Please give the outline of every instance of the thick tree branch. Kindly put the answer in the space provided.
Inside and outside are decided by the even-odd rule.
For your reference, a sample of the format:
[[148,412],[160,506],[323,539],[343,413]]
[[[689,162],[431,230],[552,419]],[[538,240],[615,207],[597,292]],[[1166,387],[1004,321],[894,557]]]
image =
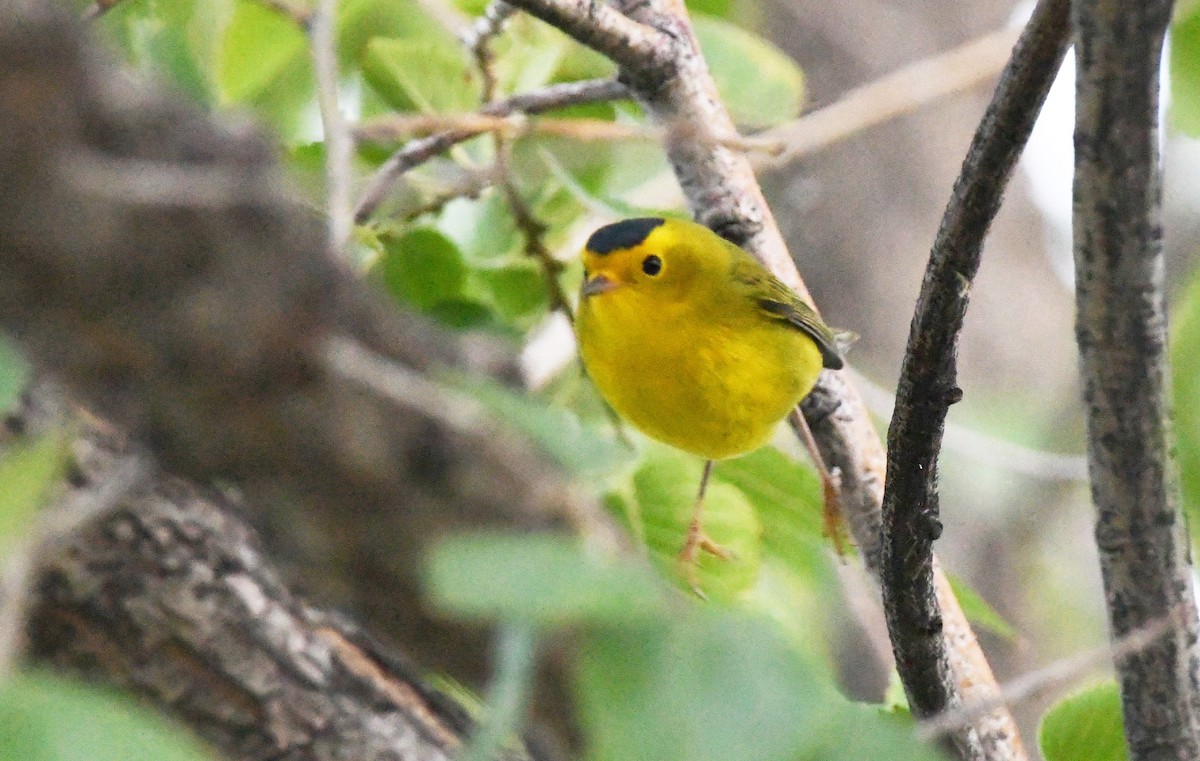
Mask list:
[[[348,621],[313,608],[287,590],[228,500],[215,492],[199,490],[180,479],[156,472],[79,530],[58,538],[40,558],[29,628],[33,656],[57,666],[131,688],[168,708],[229,758],[246,760],[333,761],[346,758],[450,761],[461,748],[472,725],[462,710],[423,684],[413,667],[384,652]],[[99,500],[109,482],[145,456],[130,450],[123,437],[93,426],[75,442],[72,485],[64,501]],[[63,422],[63,402],[50,384],[41,383],[28,398],[23,411],[7,420],[9,427],[31,435]],[[515,751],[499,757],[516,760],[534,758]]]
[[[411,315],[397,313],[329,259],[320,219],[286,194],[268,140],[244,126],[222,125],[190,104],[135,83],[85,46],[76,25],[53,2],[10,0],[0,7],[0,297],[0,326],[13,335],[36,365],[66,383],[73,396],[147,445],[166,468],[204,483],[217,476],[237,483],[276,558],[302,559],[310,591],[355,612],[424,666],[476,685],[486,677],[487,632],[434,617],[421,605],[417,569],[421,549],[436,536],[481,525],[560,526],[575,522],[580,503],[552,464],[524,443],[486,431],[455,430],[417,409],[401,406],[346,381],[327,364],[330,338],[344,338],[418,374],[449,367],[515,377],[514,367],[482,340],[453,336]],[[568,701],[560,697],[546,704],[561,712]]]
[[1076,0],[1072,14],[1077,50],[1074,217],[1078,342],[1088,424],[1088,446],[1092,493],[1097,512],[1096,535],[1113,637],[1121,637],[1173,613],[1176,624],[1164,639],[1117,664],[1130,759],[1200,759],[1200,652],[1188,538],[1178,504],[1178,486],[1172,462],[1168,406],[1170,381],[1166,355],[1161,197],[1162,185],[1158,140],[1159,70],[1164,33],[1171,16],[1171,0]]
[[[932,543],[940,534],[937,486],[937,460],[948,407],[962,397],[956,381],[956,349],[973,277],[977,271],[984,239],[999,206],[1009,177],[1067,49],[1069,3],[1065,0],[1044,0],[1038,6],[1005,71],[970,148],[934,244],[923,282],[901,371],[896,403],[888,437],[888,467],[883,506],[883,545],[881,573],[884,603],[898,669],[915,715],[922,717],[940,713],[967,698],[952,674],[934,574]],[[968,758],[990,758],[986,746],[956,738],[961,753]]]

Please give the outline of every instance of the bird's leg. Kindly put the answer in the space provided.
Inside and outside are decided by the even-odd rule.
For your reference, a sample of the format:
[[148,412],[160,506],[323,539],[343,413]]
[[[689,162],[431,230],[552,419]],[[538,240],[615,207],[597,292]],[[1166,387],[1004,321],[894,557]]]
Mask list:
[[840,498],[840,476],[826,466],[818,448],[814,436],[798,406],[789,413],[789,422],[801,438],[821,478],[823,494],[823,529],[825,536],[831,540],[839,557],[844,557],[847,538],[847,530]]
[[692,590],[701,597],[705,597],[699,587],[697,575],[697,558],[701,550],[724,560],[732,560],[732,555],[728,550],[714,542],[704,531],[702,522],[703,502],[707,486],[714,464],[712,460],[706,460],[702,474],[699,489],[688,528],[684,545],[678,554],[677,558],[684,576]]

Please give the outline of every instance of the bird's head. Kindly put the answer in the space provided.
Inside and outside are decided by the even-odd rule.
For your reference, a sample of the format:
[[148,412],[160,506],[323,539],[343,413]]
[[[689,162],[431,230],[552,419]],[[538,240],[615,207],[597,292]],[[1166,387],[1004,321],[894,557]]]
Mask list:
[[636,292],[666,301],[679,299],[704,272],[717,266],[716,261],[723,255],[720,239],[706,228],[688,221],[659,218],[634,218],[607,225],[596,230],[588,240],[582,253],[585,274],[580,296],[587,299],[604,298],[611,294]]

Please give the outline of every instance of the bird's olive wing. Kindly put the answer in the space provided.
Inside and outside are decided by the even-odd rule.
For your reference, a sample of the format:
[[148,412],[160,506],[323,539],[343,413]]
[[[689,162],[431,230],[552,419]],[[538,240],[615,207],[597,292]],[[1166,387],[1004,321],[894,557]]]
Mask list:
[[764,270],[755,261],[739,261],[734,264],[733,275],[735,280],[746,287],[748,293],[765,316],[785,323],[805,333],[816,343],[822,356],[824,367],[837,370],[843,368],[843,360],[837,348],[837,342],[833,332],[807,304],[787,286]]

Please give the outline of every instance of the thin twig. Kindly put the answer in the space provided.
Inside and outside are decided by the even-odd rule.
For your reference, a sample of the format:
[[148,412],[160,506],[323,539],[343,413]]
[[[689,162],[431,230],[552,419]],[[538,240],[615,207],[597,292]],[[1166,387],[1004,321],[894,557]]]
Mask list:
[[307,31],[311,22],[314,10],[287,0],[257,0],[258,4],[283,16],[301,29]]
[[807,114],[792,122],[778,126],[755,135],[757,139],[778,145],[779,154],[754,162],[758,170],[780,170],[800,157],[857,134],[863,130],[917,110],[921,106],[980,85],[997,76],[1007,62],[1019,33],[1018,29],[1005,28],[980,37],[948,51],[916,62],[852,90],[833,103]]
[[918,736],[926,740],[933,740],[969,725],[1000,707],[1009,707],[1052,690],[1065,688],[1098,669],[1118,663],[1151,647],[1174,625],[1173,617],[1168,616],[1154,621],[1116,640],[1110,645],[1064,658],[1009,681],[1001,686],[996,694],[968,702],[920,722],[917,728]]
[[497,81],[493,66],[493,55],[490,45],[491,40],[501,32],[506,21],[516,12],[515,8],[502,0],[491,0],[484,13],[463,35],[463,41],[471,53],[480,72],[483,84],[482,100],[485,104],[495,101]]
[[[385,142],[407,136],[446,132],[464,132],[473,136],[489,132],[506,136],[537,134],[569,138],[587,142],[642,140],[664,142],[692,130],[691,125],[681,124],[670,129],[612,122],[607,120],[582,118],[558,119],[547,118],[527,119],[523,115],[501,116],[488,115],[482,110],[476,113],[459,115],[391,115],[374,118],[354,128],[354,135],[360,142]],[[718,145],[742,152],[774,153],[782,147],[778,142],[734,135],[712,139]]]
[[542,274],[552,310],[560,311],[573,321],[571,308],[559,278],[564,268],[563,262],[556,259],[543,240],[548,227],[538,219],[532,209],[522,196],[510,171],[511,143],[498,137],[495,171],[498,183],[503,192],[517,228],[522,233],[525,254],[537,264]]
[[339,259],[345,256],[353,227],[354,219],[350,190],[353,143],[338,101],[338,76],[335,31],[335,19],[337,0],[318,0],[310,20],[308,32],[317,85],[317,97],[324,133],[326,190],[330,254]]
[[[453,146],[480,134],[479,130],[454,129],[410,142],[387,159],[368,181],[355,209],[355,220],[361,224],[378,208],[403,174]],[[485,105],[480,112],[481,117],[505,117],[515,113],[534,114],[578,104],[601,102],[630,97],[625,85],[611,79],[605,78],[552,85],[535,92],[517,95]]]
[[[935,585],[932,543],[940,534],[937,485],[937,461],[948,407],[963,395],[956,384],[955,353],[973,276],[977,270],[983,241],[1001,201],[1004,188],[1068,46],[1068,0],[1041,0],[1017,45],[969,150],[930,255],[902,366],[896,404],[888,436],[888,461],[883,508],[882,583],[884,604],[898,669],[915,716],[925,717],[945,711],[968,697],[950,676],[952,654],[948,652]],[[959,735],[954,739],[969,758],[984,758],[984,749],[965,747],[969,739]]]
[[124,0],[97,0],[82,12],[81,17],[84,21],[91,21],[101,16]]
[[[947,421],[945,429],[943,448],[980,463],[1029,477],[1055,481],[1087,481],[1087,456],[1050,452],[1025,446],[979,432],[965,426]],[[852,368],[848,368],[872,412],[881,419],[889,419],[895,407],[895,395]]]

